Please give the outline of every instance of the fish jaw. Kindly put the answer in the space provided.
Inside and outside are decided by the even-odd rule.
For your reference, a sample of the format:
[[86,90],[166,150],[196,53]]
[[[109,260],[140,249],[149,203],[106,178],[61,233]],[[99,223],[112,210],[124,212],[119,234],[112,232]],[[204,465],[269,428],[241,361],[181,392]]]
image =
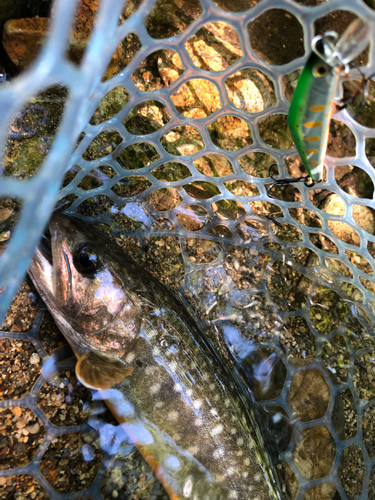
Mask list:
[[54,300],[53,277],[53,267],[42,252],[40,248],[37,248],[28,272],[34,284],[35,284],[39,294],[45,303],[53,304]]
[[28,272],[38,291],[45,302],[55,310],[60,310],[67,305],[72,285],[72,280],[71,271],[72,265],[70,252],[66,241],[64,240],[62,231],[58,228],[66,229],[67,223],[66,218],[54,214],[48,224],[48,230],[50,234],[50,250],[43,245],[38,247],[35,253]]

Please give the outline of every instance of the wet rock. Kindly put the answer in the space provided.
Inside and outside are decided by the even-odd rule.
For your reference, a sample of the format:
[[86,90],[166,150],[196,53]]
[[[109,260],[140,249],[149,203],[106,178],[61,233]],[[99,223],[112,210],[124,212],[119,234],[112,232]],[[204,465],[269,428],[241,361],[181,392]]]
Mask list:
[[146,28],[151,37],[158,39],[169,38],[167,37],[175,36],[184,31],[202,12],[202,8],[198,0],[157,0],[145,21]]
[[373,182],[368,174],[360,168],[356,167],[352,167],[348,164],[343,166],[337,166],[335,170],[335,177],[339,184],[340,188],[352,196],[360,198],[367,198],[372,199],[374,188]]
[[335,495],[338,495],[336,487],[330,483],[326,483],[310,488],[305,494],[302,500],[331,500],[337,498],[341,498]]
[[[42,45],[50,28],[50,18],[36,16],[31,18],[11,19],[6,22],[4,26],[3,37],[3,46],[7,54],[19,71],[26,68],[35,58],[39,52]],[[70,60],[76,64],[80,64],[93,28],[98,7],[98,0],[81,0],[75,16],[74,25],[69,38],[69,44],[68,55]],[[120,43],[113,55],[104,77],[111,78],[116,72],[118,66],[125,57]]]
[[294,500],[297,496],[299,488],[299,482],[296,475],[288,462],[283,461],[277,465],[278,470],[284,486],[284,490],[286,494],[286,498]]
[[159,73],[163,83],[167,87],[183,74],[184,68],[179,55],[175,52],[169,49],[165,49],[158,58],[157,63]]
[[321,425],[306,429],[302,432],[303,440],[296,448],[293,454],[294,461],[302,476],[310,480],[324,477],[328,474],[332,467],[334,462],[336,450],[333,438],[326,426]]
[[226,23],[220,22],[216,22],[207,24],[194,34],[186,43],[186,48],[194,64],[203,69],[211,71],[220,71],[235,63],[242,57],[243,53],[238,35],[234,29]]
[[270,9],[259,16],[248,25],[251,45],[256,55],[263,61],[270,64],[279,65],[286,64],[296,58],[303,56],[304,52],[303,43],[303,32],[302,27],[296,17],[281,9]]
[[10,20],[5,23],[3,34],[3,46],[12,62],[20,69],[24,68],[35,58],[46,35],[51,21],[47,18],[42,18],[36,17],[31,19],[18,19]]
[[342,158],[346,157],[355,156],[356,150],[356,142],[355,137],[353,133],[347,125],[342,122],[338,120],[332,119],[330,123],[330,131],[328,139],[326,155],[338,158]]
[[3,28],[4,23],[10,19],[14,19],[29,16],[34,16],[38,15],[43,16],[48,14],[49,7],[49,3],[44,0],[33,0],[31,3],[27,0],[0,0],[0,28]]
[[30,358],[29,362],[32,364],[38,364],[40,362],[40,358],[38,354],[37,353],[33,353]]
[[[329,221],[328,225],[333,234],[338,238],[346,243],[359,246],[360,240],[358,233],[347,224],[343,222],[333,221]],[[371,234],[375,234],[375,217],[373,212],[366,206],[354,205],[353,208],[353,217],[364,230]],[[331,194],[320,204],[319,208],[325,212],[334,215],[340,215],[344,216],[346,207],[344,200],[338,194]]]
[[321,372],[316,369],[311,369],[297,372],[292,379],[288,396],[288,403],[298,419],[303,422],[308,422],[323,417],[327,410],[330,397],[330,390]]
[[171,97],[171,98],[179,113],[180,113],[187,117],[197,119],[208,116],[221,108],[221,101],[217,87],[210,81],[202,79],[194,79],[181,86]]

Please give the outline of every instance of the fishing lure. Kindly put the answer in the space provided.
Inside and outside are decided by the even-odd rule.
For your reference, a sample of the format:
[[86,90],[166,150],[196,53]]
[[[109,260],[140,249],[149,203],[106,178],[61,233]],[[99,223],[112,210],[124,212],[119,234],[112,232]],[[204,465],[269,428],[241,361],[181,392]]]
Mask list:
[[276,184],[287,184],[291,182],[303,181],[307,187],[311,187],[322,180],[324,159],[326,151],[329,132],[329,125],[333,112],[346,106],[348,102],[335,103],[334,101],[340,77],[348,75],[353,61],[368,45],[370,34],[370,27],[363,19],[358,18],[349,25],[340,40],[337,33],[329,31],[322,36],[316,36],[312,41],[312,52],[298,80],[288,114],[288,124],[298,152],[309,175],[296,179],[275,179],[272,175],[272,166],[269,174]]

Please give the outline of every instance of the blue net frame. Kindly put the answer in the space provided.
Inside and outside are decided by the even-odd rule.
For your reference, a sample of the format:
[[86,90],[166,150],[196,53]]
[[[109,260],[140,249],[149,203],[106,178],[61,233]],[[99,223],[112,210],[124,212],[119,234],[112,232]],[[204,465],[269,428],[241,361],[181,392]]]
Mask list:
[[[342,324],[322,340],[310,319],[309,310],[314,292],[322,283],[343,297],[342,282],[352,284],[363,294],[363,300],[357,301],[343,295],[351,311],[361,308],[370,319],[369,333],[373,335],[373,294],[363,285],[362,278],[374,283],[374,277],[356,268],[345,254],[347,250],[357,253],[368,260],[374,272],[375,262],[367,247],[369,242],[375,243],[375,236],[366,232],[353,218],[353,205],[363,205],[375,210],[375,200],[357,198],[341,190],[334,177],[334,167],[340,165],[356,165],[366,172],[375,185],[375,172],[365,153],[365,139],[375,137],[375,130],[361,125],[344,109],[337,117],[349,127],[356,139],[356,153],[354,157],[326,158],[327,178],[319,187],[338,194],[346,206],[345,215],[332,215],[320,210],[310,201],[307,187],[297,185],[302,201],[294,202],[271,199],[283,214],[282,222],[296,227],[302,233],[302,240],[286,244],[277,239],[272,228],[273,222],[253,212],[250,203],[257,201],[270,201],[266,188],[271,178],[253,177],[244,173],[238,159],[249,152],[264,152],[276,159],[281,177],[288,177],[285,159],[296,154],[296,150],[278,150],[267,145],[260,136],[258,125],[261,120],[276,114],[287,114],[289,105],[284,93],[283,77],[303,66],[309,54],[316,20],[335,10],[347,10],[367,20],[375,33],[375,13],[360,0],[352,0],[350,6],[342,0],[330,0],[315,7],[306,7],[289,0],[279,0],[276,7],[272,0],[264,0],[244,13],[224,12],[209,0],[201,0],[202,14],[178,36],[156,40],[149,35],[144,22],[155,2],[148,0],[122,26],[117,23],[123,5],[117,0],[102,0],[96,25],[80,66],[76,67],[66,59],[66,46],[76,3],[72,0],[57,1],[51,30],[41,52],[32,66],[10,84],[0,89],[0,127],[1,149],[5,149],[7,132],[14,117],[28,99],[47,87],[59,84],[66,86],[69,92],[61,124],[45,163],[33,178],[21,180],[5,177],[0,178],[0,198],[18,197],[23,203],[23,210],[14,233],[0,260],[0,319],[4,316],[25,275],[33,254],[57,200],[73,193],[78,197],[67,210],[72,213],[86,199],[94,195],[104,194],[113,200],[113,206],[121,206],[124,201],[110,190],[120,179],[141,173],[152,185],[138,196],[141,203],[155,189],[179,186],[196,181],[210,181],[221,193],[198,203],[209,212],[210,222],[197,233],[179,228],[172,230],[150,229],[150,235],[175,235],[181,238],[196,237],[222,242],[223,238],[208,233],[218,223],[226,225],[234,235],[225,243],[245,246],[270,256],[269,265],[258,288],[270,304],[274,304],[266,286],[272,263],[281,259],[313,282],[307,302],[298,314],[304,318],[314,333],[317,343],[317,359],[307,366],[322,371],[321,351],[323,340],[346,332]],[[347,498],[343,487],[338,478],[338,469],[343,450],[355,444],[361,448],[366,464],[363,492],[357,499],[366,499],[371,470],[375,462],[363,444],[362,423],[364,413],[372,401],[362,401],[356,391],[353,380],[354,360],[372,350],[368,348],[350,352],[349,375],[347,382],[337,385],[325,376],[331,394],[327,412],[321,419],[306,423],[294,422],[299,431],[321,424],[329,428],[336,444],[336,458],[330,473],[323,478],[309,481],[301,475],[292,458],[292,449],[288,448],[283,457],[291,466],[300,484],[297,500],[301,500],[309,488],[328,482],[335,485],[342,499]],[[303,27],[305,55],[282,66],[273,66],[259,60],[251,46],[246,26],[266,11],[275,7],[285,10],[297,18]],[[223,71],[214,72],[201,69],[193,64],[185,46],[186,41],[207,22],[227,22],[238,34],[244,56]],[[238,109],[229,99],[224,83],[227,77],[245,68],[255,68],[266,74],[274,84],[277,103],[255,114]],[[178,53],[185,68],[184,74],[168,87],[152,92],[139,91],[130,77],[148,55],[160,49],[172,49]],[[222,107],[210,116],[196,120],[179,114],[170,96],[184,83],[201,77],[218,87]],[[147,136],[135,135],[128,132],[121,121],[135,106],[148,100],[156,100],[165,105],[171,119],[164,127]],[[218,119],[227,115],[235,116],[245,121],[250,127],[253,143],[237,151],[224,151],[212,142],[207,127]],[[266,228],[268,237],[264,241],[244,243],[236,231],[237,220],[221,220],[213,210],[212,204],[223,199],[240,202],[246,213],[243,218],[262,223]],[[342,442],[330,421],[336,394],[346,388],[351,388],[358,415],[358,431],[354,437]],[[160,139],[170,130],[183,125],[193,126],[201,135],[205,148],[197,153],[179,158],[169,153],[161,146]],[[100,80],[118,44],[130,33],[136,33],[141,43],[140,49],[125,69],[104,83]],[[38,461],[48,443],[62,429],[53,430],[41,410],[36,410],[46,428],[46,440],[31,464],[19,469],[0,472],[0,477],[28,472],[36,476],[54,498],[71,498],[93,493],[98,484],[98,478],[88,491],[65,495],[54,492],[38,471]],[[126,147],[140,142],[151,144],[159,154],[159,159],[143,169],[124,171],[115,159]],[[107,92],[122,84],[129,92],[130,100],[116,116],[98,125],[90,125],[89,120]],[[94,138],[105,130],[116,130],[123,140],[113,153],[96,160],[88,161],[81,157]],[[220,154],[231,162],[234,173],[224,178],[208,178],[197,170],[194,161],[206,154]],[[326,258],[333,256],[317,248],[308,237],[312,233],[324,235],[333,241],[339,250],[334,256],[351,270],[352,277],[338,276],[327,267]],[[191,175],[188,179],[169,184],[156,179],[150,172],[158,166],[179,160],[189,168]],[[82,191],[76,186],[91,169],[104,165],[110,165],[116,173],[109,182],[93,191]],[[344,222],[353,228],[361,238],[359,247],[340,241],[328,226],[331,221]],[[287,392],[293,377],[300,369],[288,362],[276,339],[270,341],[289,369],[282,393],[272,403],[287,407]],[[229,180],[242,180],[250,182],[258,188],[260,194],[243,199],[230,192],[223,183]],[[319,269],[300,265],[293,260],[291,250],[297,246],[303,246],[314,251],[319,259]],[[321,228],[308,228],[294,219],[288,210],[292,208],[304,208],[318,215],[323,224]],[[6,337],[30,340],[37,348],[43,360],[48,358],[37,338],[40,317],[27,335],[2,333]],[[35,411],[37,390],[43,381],[41,377],[29,395],[21,400],[2,402],[0,406],[24,405]],[[65,173],[75,164],[81,168],[79,175],[64,188],[60,189]],[[371,39],[368,64],[363,70],[367,77],[375,71],[375,45]],[[201,270],[203,266],[194,264],[186,258],[187,275]],[[179,189],[183,204],[197,203],[186,191]],[[263,245],[273,241],[283,246],[281,252]],[[94,218],[81,217],[90,221],[109,221],[106,214]],[[296,314],[277,311],[281,320]],[[176,211],[163,213],[177,223]],[[155,209],[149,208],[150,218],[161,216]],[[77,140],[83,131],[84,137],[75,150]]]

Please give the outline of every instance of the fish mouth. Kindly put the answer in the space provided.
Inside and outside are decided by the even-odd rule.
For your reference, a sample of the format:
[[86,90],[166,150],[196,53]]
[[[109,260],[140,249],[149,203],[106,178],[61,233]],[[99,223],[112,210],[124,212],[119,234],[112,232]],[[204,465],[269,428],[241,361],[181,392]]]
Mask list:
[[49,228],[47,228],[43,234],[40,244],[36,250],[28,271],[28,273],[34,284],[39,294],[46,303],[52,303],[54,296],[53,275],[54,269],[52,253],[52,240]]
[[46,259],[49,264],[53,267],[53,258],[52,254],[51,237],[51,233],[48,227],[46,229],[43,234],[38,248],[43,258]]
[[61,245],[61,241],[57,235],[65,232],[63,231],[69,228],[70,219],[67,219],[67,216],[63,217],[59,214],[53,213],[45,230],[42,235],[38,249],[39,258],[42,257],[52,268],[56,263],[55,261],[57,256],[56,254],[54,260],[54,253],[52,247],[57,245],[60,249]]
[[42,236],[29,269],[29,274],[37,289],[40,294],[45,301],[47,296],[49,301],[53,300],[61,306],[69,301],[70,296],[72,292],[72,255],[69,243],[67,240],[69,234],[75,235],[77,232],[75,221],[67,217],[60,214],[52,214],[51,218]]

